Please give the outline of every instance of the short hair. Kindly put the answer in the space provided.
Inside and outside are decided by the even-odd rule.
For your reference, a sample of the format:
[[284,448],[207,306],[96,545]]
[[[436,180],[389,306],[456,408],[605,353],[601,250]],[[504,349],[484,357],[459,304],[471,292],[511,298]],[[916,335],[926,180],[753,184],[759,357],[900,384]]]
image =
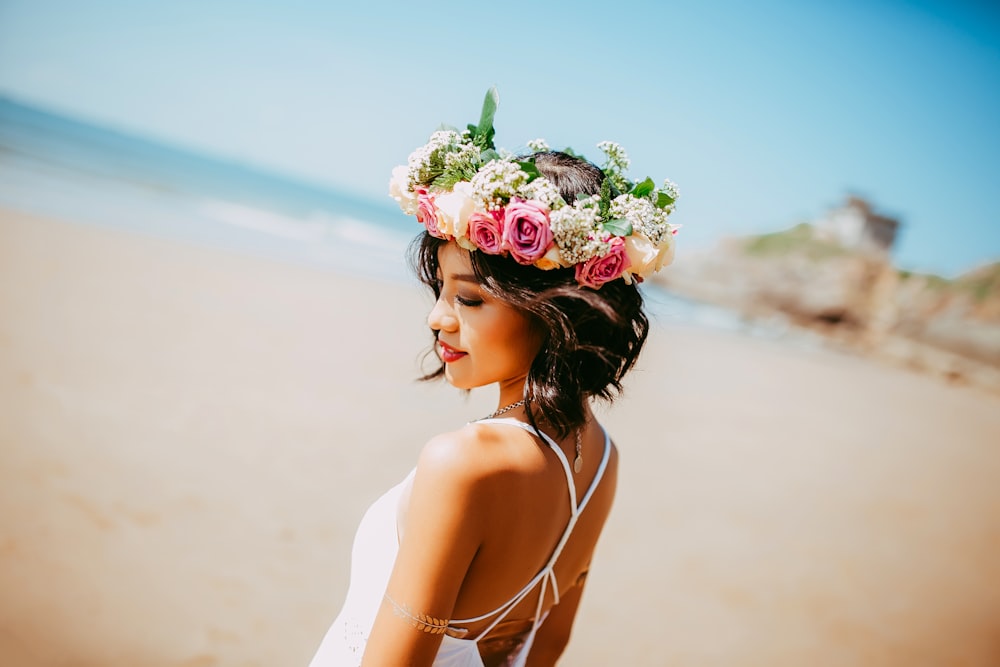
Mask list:
[[[619,278],[608,282],[595,289],[578,285],[573,268],[542,269],[519,263],[508,257],[471,250],[470,257],[473,270],[484,290],[526,315],[544,337],[540,350],[529,368],[525,389],[526,409],[529,421],[537,428],[539,421],[550,424],[560,437],[565,437],[585,423],[587,397],[595,397],[611,401],[621,393],[623,376],[634,364],[648,335],[649,323],[643,309],[643,299],[634,282],[630,284]],[[599,194],[605,175],[599,168],[583,159],[560,152],[534,153],[534,161],[540,173],[554,184],[565,201],[574,202],[577,194]],[[439,298],[440,292],[438,251],[449,242],[424,232],[411,245],[411,261],[418,278]],[[421,380],[431,380],[444,376],[443,362],[437,369],[423,376]]]

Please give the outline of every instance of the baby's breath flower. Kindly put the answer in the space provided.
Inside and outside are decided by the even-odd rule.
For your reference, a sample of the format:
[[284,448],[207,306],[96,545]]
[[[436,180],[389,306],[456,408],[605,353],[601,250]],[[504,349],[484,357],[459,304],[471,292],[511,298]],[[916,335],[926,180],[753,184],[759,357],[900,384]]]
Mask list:
[[408,159],[408,164],[411,188],[419,184],[427,184],[444,171],[448,154],[462,151],[464,144],[462,135],[452,130],[441,130],[433,133],[427,143],[411,153]]
[[454,152],[450,152],[445,155],[445,161],[446,165],[451,166],[460,162],[469,162],[474,157],[478,157],[479,152],[477,148],[470,144],[460,144]]
[[676,200],[679,198],[679,189],[677,185],[669,179],[665,179],[661,190],[673,199]]
[[564,262],[571,264],[579,263],[596,256],[606,254],[609,248],[610,235],[599,228],[599,197],[593,196],[588,198],[577,200],[572,206],[567,205],[550,213],[550,227]]
[[564,203],[558,189],[547,179],[543,177],[539,177],[519,189],[518,195],[529,200],[536,200],[551,209],[560,208]]
[[645,197],[640,198],[629,194],[623,194],[612,200],[609,213],[612,219],[625,219],[632,225],[633,231],[641,234],[650,240],[654,245],[658,245],[665,235],[669,233],[671,227],[667,222],[669,212],[656,207],[650,199]]
[[550,147],[546,141],[542,138],[538,138],[527,142],[528,148],[535,152],[546,152],[550,151]]
[[486,210],[496,210],[504,206],[527,182],[528,175],[522,170],[518,164],[504,160],[494,160],[481,167],[471,181],[472,189],[472,197]]
[[630,161],[625,150],[620,144],[610,141],[602,141],[596,146],[607,155],[607,166],[619,172],[623,172],[627,171],[630,165]]

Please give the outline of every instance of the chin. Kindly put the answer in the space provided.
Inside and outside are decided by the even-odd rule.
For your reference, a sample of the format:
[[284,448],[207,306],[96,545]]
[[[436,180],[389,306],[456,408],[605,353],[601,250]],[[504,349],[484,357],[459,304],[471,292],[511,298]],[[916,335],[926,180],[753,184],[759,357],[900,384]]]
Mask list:
[[454,387],[458,389],[468,391],[483,386],[484,386],[484,383],[474,382],[468,377],[463,377],[460,373],[456,374],[451,371],[450,366],[446,365],[445,372],[445,379]]
[[467,389],[468,387],[464,387],[460,377],[456,378],[456,376],[451,372],[450,367],[446,365],[445,370],[445,378],[449,384],[456,388],[461,389]]

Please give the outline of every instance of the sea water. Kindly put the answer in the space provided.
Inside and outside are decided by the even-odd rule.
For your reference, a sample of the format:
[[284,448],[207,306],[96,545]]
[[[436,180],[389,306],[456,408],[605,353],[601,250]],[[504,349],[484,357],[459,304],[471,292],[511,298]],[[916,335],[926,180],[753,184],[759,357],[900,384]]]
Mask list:
[[[180,240],[275,259],[346,271],[378,280],[413,281],[405,259],[407,246],[419,230],[412,217],[404,216],[392,200],[381,202],[167,145],[59,115],[0,97],[0,206],[34,214]],[[648,282],[642,287],[654,321],[740,331],[746,326],[734,313],[678,297]]]

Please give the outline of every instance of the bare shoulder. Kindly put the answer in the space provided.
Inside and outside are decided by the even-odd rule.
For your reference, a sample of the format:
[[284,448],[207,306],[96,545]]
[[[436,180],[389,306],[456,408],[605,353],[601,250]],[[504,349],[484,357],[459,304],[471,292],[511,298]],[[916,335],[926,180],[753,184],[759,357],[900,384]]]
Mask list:
[[467,495],[474,494],[489,484],[504,470],[503,458],[499,456],[500,440],[492,431],[475,424],[469,424],[460,429],[435,436],[426,443],[421,451],[416,469],[415,484],[436,489],[440,493]]

